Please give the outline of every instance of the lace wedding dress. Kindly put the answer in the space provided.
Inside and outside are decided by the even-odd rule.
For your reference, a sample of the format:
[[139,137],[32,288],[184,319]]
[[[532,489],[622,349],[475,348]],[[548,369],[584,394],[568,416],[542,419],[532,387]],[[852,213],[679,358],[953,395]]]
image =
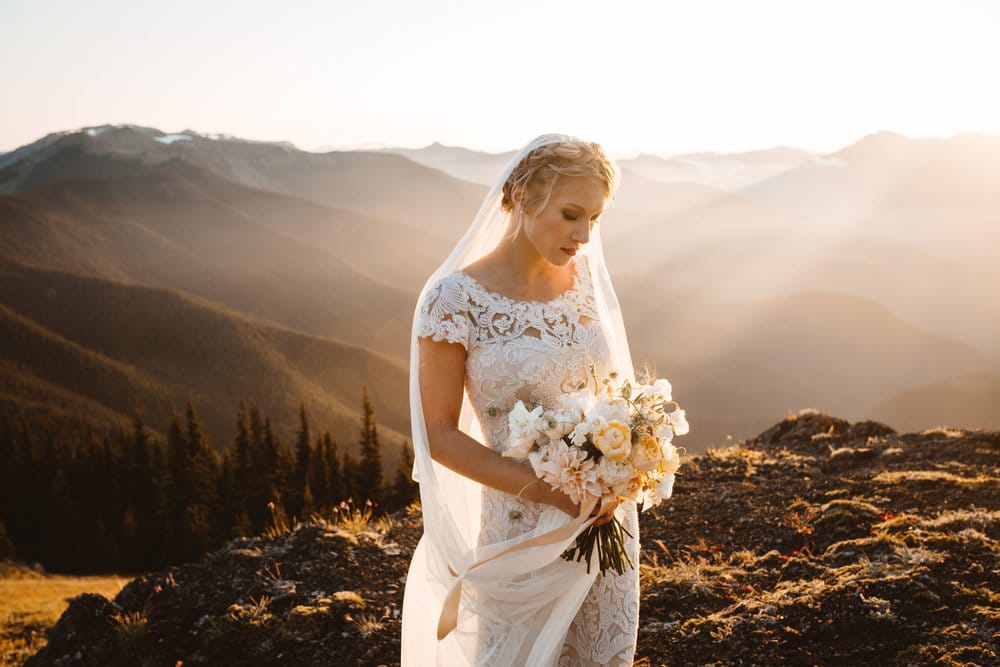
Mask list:
[[[517,400],[549,407],[562,392],[572,391],[590,379],[589,364],[596,363],[598,375],[607,374],[608,347],[597,320],[597,309],[586,258],[579,255],[574,262],[574,287],[548,302],[516,300],[487,289],[473,277],[459,271],[446,276],[432,287],[421,307],[417,336],[463,344],[467,351],[466,388],[483,427],[486,445],[501,453],[507,448],[508,415]],[[570,624],[558,665],[631,665],[636,643],[639,596],[637,567],[618,575],[613,571],[597,577]],[[490,544],[510,539],[533,529],[545,506],[525,501],[521,517],[511,518],[512,495],[483,486],[479,544]],[[494,648],[504,636],[515,629],[495,620],[479,625],[477,665],[494,665]],[[625,544],[631,561],[638,566],[638,524],[635,504],[623,503],[615,514],[632,537]]]

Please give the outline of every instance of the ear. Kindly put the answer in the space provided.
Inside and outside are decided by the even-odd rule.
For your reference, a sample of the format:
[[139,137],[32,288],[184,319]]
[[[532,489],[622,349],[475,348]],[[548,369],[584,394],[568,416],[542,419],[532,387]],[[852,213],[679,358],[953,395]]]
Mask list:
[[517,185],[511,188],[511,200],[515,209],[520,208],[524,201],[525,195],[525,188],[521,185]]

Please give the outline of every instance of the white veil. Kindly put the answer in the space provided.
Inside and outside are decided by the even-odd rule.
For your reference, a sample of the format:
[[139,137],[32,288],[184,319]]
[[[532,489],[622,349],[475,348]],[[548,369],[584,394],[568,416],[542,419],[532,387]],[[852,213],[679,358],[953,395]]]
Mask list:
[[[535,530],[506,543],[478,545],[482,486],[433,461],[429,452],[419,384],[418,318],[429,287],[491,251],[500,243],[507,228],[509,214],[501,209],[503,186],[518,163],[535,148],[549,143],[578,140],[568,135],[544,134],[531,141],[510,160],[485,198],[473,222],[448,257],[429,278],[418,299],[411,336],[410,375],[410,404],[414,459],[413,478],[419,482],[425,532],[411,560],[404,597],[402,631],[402,665],[467,665],[475,661],[478,600],[502,601],[505,620],[514,626],[491,664],[555,665],[567,630],[596,575],[596,567],[588,574],[582,564],[572,564],[559,558],[583,527],[557,542],[503,555],[470,573],[469,567],[514,545],[567,524],[572,519],[555,508],[544,511]],[[612,356],[610,366],[629,379],[634,375],[620,308],[605,264],[599,224],[579,252],[587,256],[601,325]],[[460,577],[464,580],[457,628],[438,641],[438,619],[448,595]],[[480,442],[484,442],[482,429],[466,391],[459,424],[461,430]]]

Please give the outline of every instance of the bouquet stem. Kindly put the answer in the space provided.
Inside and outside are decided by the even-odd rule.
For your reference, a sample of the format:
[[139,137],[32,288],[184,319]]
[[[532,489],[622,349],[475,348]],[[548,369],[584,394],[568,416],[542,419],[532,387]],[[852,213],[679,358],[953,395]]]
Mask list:
[[594,551],[596,548],[600,572],[603,576],[608,570],[612,569],[619,575],[634,566],[625,549],[625,536],[632,537],[631,533],[626,530],[615,516],[610,522],[601,526],[590,526],[577,537],[575,545],[563,553],[562,557],[567,560],[578,562],[582,559],[586,559],[588,574],[590,570]]

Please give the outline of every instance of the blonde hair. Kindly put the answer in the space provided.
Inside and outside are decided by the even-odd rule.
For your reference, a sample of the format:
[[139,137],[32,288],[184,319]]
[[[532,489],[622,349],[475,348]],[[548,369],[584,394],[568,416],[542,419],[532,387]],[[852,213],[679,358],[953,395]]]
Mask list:
[[521,205],[528,214],[534,215],[546,205],[559,175],[592,177],[603,184],[605,199],[612,200],[619,181],[619,171],[617,165],[607,158],[599,143],[574,140],[545,144],[531,151],[516,166],[503,187],[502,210],[512,212],[514,208],[512,193],[515,188],[521,188],[524,193]]

